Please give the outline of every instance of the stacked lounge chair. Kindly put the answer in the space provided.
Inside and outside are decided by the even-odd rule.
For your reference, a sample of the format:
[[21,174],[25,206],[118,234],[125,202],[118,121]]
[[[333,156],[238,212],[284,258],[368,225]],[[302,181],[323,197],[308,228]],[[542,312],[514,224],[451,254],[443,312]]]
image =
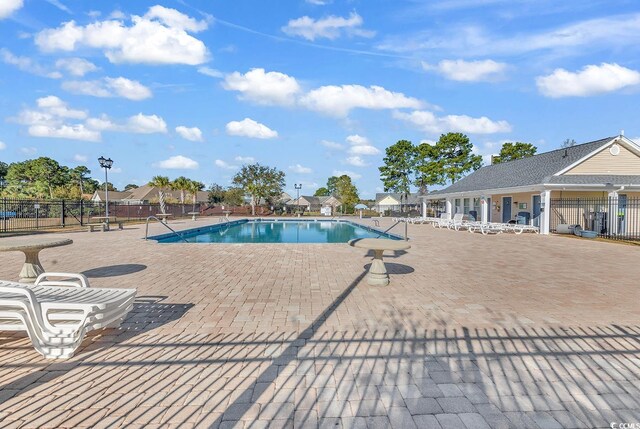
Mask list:
[[[86,333],[92,330],[118,326],[132,308],[136,293],[136,289],[98,288],[91,288],[86,277],[80,274],[60,273],[44,273],[39,276],[33,285],[7,281],[0,281],[0,330],[27,332],[35,349],[46,358],[71,358],[82,342]],[[66,280],[53,280],[52,277],[61,277]]]

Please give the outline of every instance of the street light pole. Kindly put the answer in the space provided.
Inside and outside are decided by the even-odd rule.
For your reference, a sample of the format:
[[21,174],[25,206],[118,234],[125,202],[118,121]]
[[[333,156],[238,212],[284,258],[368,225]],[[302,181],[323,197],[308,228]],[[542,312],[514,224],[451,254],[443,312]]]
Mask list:
[[98,160],[101,168],[104,168],[105,172],[105,208],[106,208],[105,212],[107,228],[108,230],[109,224],[109,212],[108,189],[108,170],[113,166],[113,160],[109,158],[105,159],[102,155]]
[[299,210],[299,205],[300,207],[299,201],[300,189],[302,188],[302,184],[294,184],[294,188],[296,189],[297,193],[297,209],[298,215],[300,215]]

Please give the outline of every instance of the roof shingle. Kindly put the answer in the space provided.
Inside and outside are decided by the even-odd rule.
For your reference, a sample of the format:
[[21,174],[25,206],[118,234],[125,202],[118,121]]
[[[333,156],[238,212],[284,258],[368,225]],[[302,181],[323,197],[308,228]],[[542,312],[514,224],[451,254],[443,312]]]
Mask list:
[[547,183],[551,176],[574,163],[613,139],[615,137],[608,137],[603,139],[539,154],[530,157],[483,167],[446,188],[428,194],[432,195],[478,191],[488,189],[494,189],[507,188]]

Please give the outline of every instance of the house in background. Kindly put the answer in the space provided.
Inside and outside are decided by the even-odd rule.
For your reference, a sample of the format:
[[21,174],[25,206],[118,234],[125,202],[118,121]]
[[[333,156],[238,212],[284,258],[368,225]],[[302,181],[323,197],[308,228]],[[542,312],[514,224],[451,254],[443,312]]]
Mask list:
[[[109,201],[114,202],[120,202],[126,198],[130,195],[130,191],[118,192],[120,191],[109,191],[108,194]],[[104,202],[106,198],[105,191],[103,190],[96,190],[92,196],[90,201],[97,202]]]
[[[131,205],[137,205],[154,203],[158,203],[158,188],[147,184],[131,190],[122,192],[117,192],[109,191],[109,202],[115,202]],[[164,193],[167,201],[180,202],[180,191],[167,189]],[[204,191],[198,191],[196,198],[197,203],[204,203],[208,202],[208,192]],[[91,201],[101,202],[105,200],[105,195],[104,191],[95,191]],[[185,195],[185,204],[192,204],[192,195],[187,192]]]
[[400,211],[408,212],[414,210],[420,211],[421,201],[416,193],[412,194],[410,193],[406,195],[398,193],[376,193],[374,210],[380,213],[384,213],[385,211],[396,212],[402,212]]
[[[538,154],[527,158],[483,167],[444,189],[432,192],[423,197],[426,201],[440,202],[449,216],[458,213],[469,214],[484,222],[506,222],[518,220],[539,226],[542,233],[548,234],[559,223],[575,223],[587,228],[614,235],[629,232],[631,226],[626,220],[639,217],[638,207],[627,206],[627,200],[640,198],[640,145],[621,135]],[[632,227],[640,229],[640,224]]]
[[330,208],[332,214],[336,213],[338,209],[342,204],[340,200],[332,196],[300,196],[299,199],[292,199],[286,203],[290,209],[294,209],[297,207],[303,207],[305,211],[320,212],[324,208]]

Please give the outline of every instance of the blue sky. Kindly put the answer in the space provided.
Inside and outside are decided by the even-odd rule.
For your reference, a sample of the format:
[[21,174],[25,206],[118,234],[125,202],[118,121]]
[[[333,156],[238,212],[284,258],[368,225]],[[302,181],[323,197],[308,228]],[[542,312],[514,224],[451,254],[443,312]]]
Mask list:
[[555,149],[568,137],[583,142],[618,134],[622,128],[630,139],[639,137],[638,117],[640,78],[640,6],[637,1],[469,0],[363,0],[199,1],[189,0],[117,2],[90,0],[1,0],[0,19],[0,160],[11,162],[47,155],[67,165],[85,164],[101,180],[97,159],[101,154],[115,160],[110,178],[118,188],[130,183],[145,184],[153,175],[184,176],[227,186],[240,165],[255,161],[280,168],[287,173],[287,190],[293,194],[293,183],[303,183],[303,194],[310,194],[333,174],[350,173],[364,198],[382,190],[378,171],[386,147],[401,139],[432,142],[442,133],[457,131],[469,134],[477,152],[486,157],[498,151],[503,141],[533,142],[542,151]]

